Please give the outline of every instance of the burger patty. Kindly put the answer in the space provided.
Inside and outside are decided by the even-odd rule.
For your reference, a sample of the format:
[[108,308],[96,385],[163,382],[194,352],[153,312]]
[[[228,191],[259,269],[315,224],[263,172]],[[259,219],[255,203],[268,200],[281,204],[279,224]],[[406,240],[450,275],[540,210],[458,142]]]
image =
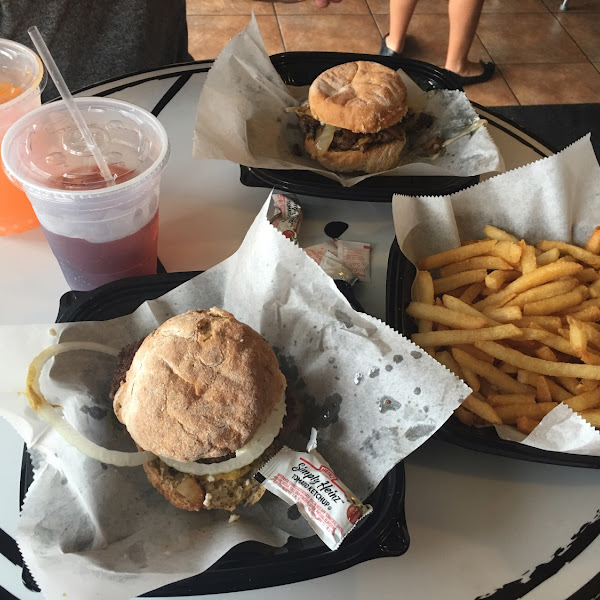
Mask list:
[[[364,151],[368,148],[373,146],[387,144],[403,138],[404,134],[404,127],[401,122],[389,128],[384,129],[376,133],[366,134],[353,132],[347,129],[336,129],[331,143],[328,149],[336,151],[346,151],[358,147]],[[299,115],[300,127],[305,136],[315,138],[318,130],[321,125],[319,121],[308,115]],[[359,140],[361,140],[361,144],[357,145]]]
[[[357,133],[341,128],[336,129],[329,150],[336,151],[346,151],[354,149],[366,150],[374,146],[387,144],[403,139],[404,135],[417,135],[430,127],[434,121],[430,114],[422,113],[416,114],[410,110],[404,119],[399,123],[375,133]],[[305,136],[313,139],[317,136],[321,123],[308,114],[298,114],[299,126]]]

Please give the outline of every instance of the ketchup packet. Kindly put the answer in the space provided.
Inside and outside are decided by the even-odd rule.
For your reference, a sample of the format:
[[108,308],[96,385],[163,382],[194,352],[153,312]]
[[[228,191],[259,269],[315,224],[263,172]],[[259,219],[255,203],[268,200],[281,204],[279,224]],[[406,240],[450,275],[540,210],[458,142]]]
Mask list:
[[271,195],[271,202],[267,216],[272,225],[278,229],[286,237],[297,244],[299,230],[303,215],[302,210],[295,196],[289,194],[285,194],[273,191]]
[[338,257],[329,251],[326,251],[319,264],[325,273],[334,279],[342,280],[352,285],[357,281],[357,277],[343,262],[338,259]]
[[303,248],[306,254],[318,264],[320,264],[326,252],[329,252],[337,257],[337,249],[336,245],[332,242],[325,242],[318,244]]
[[299,511],[322,541],[332,550],[336,550],[361,519],[372,512],[372,507],[361,502],[337,477],[329,465],[315,450],[299,452],[283,447],[254,477],[260,484],[290,505],[297,505]]
[[371,247],[369,243],[341,240],[343,239],[336,239],[337,249],[337,256],[339,260],[350,268],[360,281],[370,282],[370,253]]

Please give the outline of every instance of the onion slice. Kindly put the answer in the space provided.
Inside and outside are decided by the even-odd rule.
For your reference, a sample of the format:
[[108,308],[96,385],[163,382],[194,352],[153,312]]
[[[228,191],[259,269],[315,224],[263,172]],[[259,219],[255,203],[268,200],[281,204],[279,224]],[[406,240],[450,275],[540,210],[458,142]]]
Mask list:
[[78,431],[62,416],[61,407],[50,404],[44,396],[40,388],[39,379],[44,366],[49,359],[66,351],[83,350],[95,351],[118,357],[119,351],[106,345],[92,342],[63,342],[46,348],[34,358],[29,367],[26,380],[26,394],[33,409],[58,433],[69,443],[87,456],[103,463],[118,466],[139,466],[154,458],[154,454],[148,451],[136,452],[125,452],[106,449],[88,439]]
[[318,156],[323,155],[329,148],[333,140],[335,132],[337,128],[329,124],[325,124],[321,130],[317,134],[315,141],[315,149]]
[[158,457],[167,465],[181,472],[199,476],[226,473],[247,466],[263,454],[266,449],[271,445],[281,429],[283,420],[286,413],[285,392],[281,399],[275,406],[267,420],[260,426],[251,440],[244,446],[236,451],[236,457],[218,463],[206,464],[191,462],[183,462],[164,457]]

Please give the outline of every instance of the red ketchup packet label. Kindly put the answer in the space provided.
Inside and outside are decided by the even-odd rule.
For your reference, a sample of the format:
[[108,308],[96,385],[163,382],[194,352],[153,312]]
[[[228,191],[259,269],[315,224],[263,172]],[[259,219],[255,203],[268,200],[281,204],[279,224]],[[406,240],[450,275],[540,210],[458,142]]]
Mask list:
[[337,549],[345,538],[361,519],[372,512],[372,507],[361,502],[337,477],[329,465],[316,451],[304,452],[296,452],[284,446],[255,476],[255,479],[268,490],[291,505],[297,505],[299,511],[314,531],[331,550]]
[[267,215],[268,220],[286,237],[292,241],[297,243],[299,229],[301,224],[303,215],[302,210],[294,195],[280,193],[273,191],[271,195],[271,203]]

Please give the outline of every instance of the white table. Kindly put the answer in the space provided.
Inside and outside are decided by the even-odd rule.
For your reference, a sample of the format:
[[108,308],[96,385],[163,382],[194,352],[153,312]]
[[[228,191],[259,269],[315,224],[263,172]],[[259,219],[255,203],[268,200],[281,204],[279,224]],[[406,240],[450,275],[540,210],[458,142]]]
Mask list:
[[[482,597],[505,600],[521,597],[531,600],[591,600],[600,596],[600,470],[552,466],[481,454],[432,440],[406,460],[407,493],[406,512],[411,541],[409,551],[402,557],[373,560],[323,578],[272,588],[227,594],[227,600],[278,600],[283,596],[292,600],[316,597],[355,599],[419,599],[472,600]],[[152,111],[170,89],[177,92],[160,111],[159,118],[167,129],[173,150],[161,187],[159,256],[167,271],[205,270],[233,253],[268,194],[267,189],[244,187],[239,183],[239,166],[223,161],[193,161],[191,149],[197,102],[210,62],[161,70],[99,85],[85,92],[128,100]],[[0,237],[0,324],[50,323],[55,320],[59,298],[68,288],[39,227],[18,236]],[[383,319],[385,315],[385,283],[388,252],[394,236],[390,204],[329,200],[300,196],[305,215],[301,236],[302,246],[324,240],[323,225],[341,219],[350,225],[348,238],[372,242],[372,283],[355,286],[357,296],[367,312]],[[13,538],[17,524],[22,441],[4,421],[0,421],[0,470],[2,477],[0,500],[0,528]],[[489,128],[510,169],[547,155],[544,146],[510,125],[480,110],[490,121]],[[41,595],[23,588],[20,569],[0,554],[0,587],[19,599],[41,599]],[[534,572],[535,587],[526,583]]]

